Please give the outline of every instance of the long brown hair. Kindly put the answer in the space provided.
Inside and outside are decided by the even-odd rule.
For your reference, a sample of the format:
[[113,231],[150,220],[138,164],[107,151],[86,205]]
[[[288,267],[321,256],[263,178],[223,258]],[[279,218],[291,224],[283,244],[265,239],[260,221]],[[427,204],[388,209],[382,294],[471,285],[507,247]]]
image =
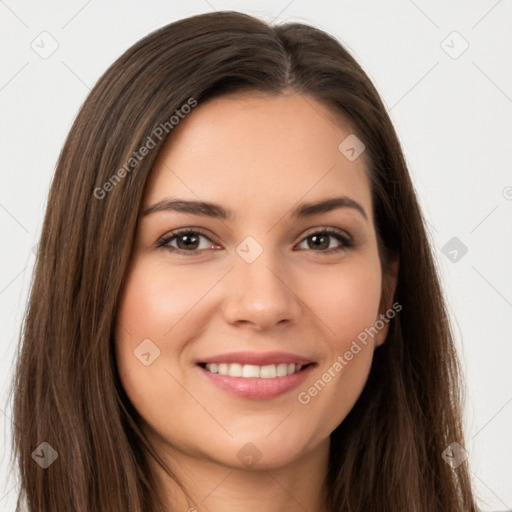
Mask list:
[[[183,19],[155,31],[126,51],[101,77],[82,106],[60,155],[49,196],[28,308],[23,325],[14,386],[14,448],[21,479],[20,497],[24,497],[31,512],[111,511],[144,512],[163,510],[152,489],[154,483],[145,457],[152,451],[139,429],[137,413],[124,392],[116,366],[113,340],[117,306],[130,257],[146,180],[165,139],[172,136],[171,116],[184,105],[235,92],[254,91],[277,95],[290,88],[327,106],[333,113],[349,121],[366,148],[376,227],[383,272],[394,255],[401,260],[395,298],[403,307],[391,324],[386,342],[376,350],[367,384],[351,412],[332,434],[327,489],[331,511],[430,512],[476,512],[466,461],[454,469],[443,460],[442,453],[454,441],[464,447],[461,419],[461,377],[446,308],[421,213],[395,130],[374,86],[356,61],[334,38],[317,29],[296,22],[274,27],[242,13],[216,12]],[[44,441],[58,453],[58,459],[44,470],[36,463],[31,453]],[[133,157],[147,143],[150,136],[155,145],[141,158]],[[154,132],[157,126],[165,126],[159,139]]]

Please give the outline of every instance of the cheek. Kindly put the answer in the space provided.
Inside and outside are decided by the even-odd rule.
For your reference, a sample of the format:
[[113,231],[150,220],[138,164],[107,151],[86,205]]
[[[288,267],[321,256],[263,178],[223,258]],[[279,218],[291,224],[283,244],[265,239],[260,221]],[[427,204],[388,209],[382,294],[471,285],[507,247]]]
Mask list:
[[199,270],[192,274],[178,267],[174,268],[160,264],[152,264],[148,262],[135,262],[130,271],[122,296],[118,313],[118,329],[122,335],[123,328],[127,331],[134,342],[149,338],[158,343],[162,343],[166,340],[173,339],[172,347],[179,348],[176,342],[190,335],[191,324],[188,319],[196,313],[194,309],[220,277],[211,271],[204,273]]
[[[185,367],[180,366],[181,359],[187,356],[187,343],[199,336],[207,323],[203,320],[210,310],[205,309],[208,294],[225,273],[223,269],[216,270],[206,266],[201,269],[198,265],[192,273],[183,267],[166,265],[165,263],[147,261],[142,258],[134,260],[128,272],[127,280],[123,289],[117,314],[115,342],[117,364],[121,379],[129,375],[124,386],[134,403],[139,399],[144,402],[143,395],[159,397],[162,389],[167,389],[172,379],[166,371],[170,371],[181,381]],[[158,356],[147,366],[136,356],[149,353],[150,362],[156,354]]]
[[[211,271],[206,275],[196,271],[191,281],[191,275],[178,267],[174,269],[147,261],[135,260],[129,270],[118,309],[115,342],[117,366],[123,386],[131,402],[142,417],[150,422],[157,431],[171,431],[178,434],[185,427],[177,415],[166,415],[161,412],[169,410],[170,396],[180,409],[184,408],[188,411],[187,422],[199,425],[204,421],[204,412],[177,382],[183,381],[183,368],[179,365],[181,355],[189,340],[197,336],[203,324],[196,319],[201,299],[220,278]],[[140,355],[148,353],[150,364],[146,365]]]
[[326,340],[332,351],[338,352],[346,350],[346,344],[350,345],[350,341],[355,338],[368,327],[373,325],[378,317],[381,294],[381,272],[379,260],[362,260],[357,264],[342,266],[334,272],[333,270],[314,275],[314,287],[311,282],[307,288],[312,291],[308,293],[309,297],[309,303],[315,307],[315,312],[325,325],[326,329]]
[[340,424],[355,404],[367,380],[371,366],[374,346],[373,339],[368,333],[378,318],[381,293],[381,272],[379,259],[370,258],[355,264],[342,266],[335,272],[331,271],[315,275],[315,288],[310,286],[309,303],[315,305],[315,312],[324,327],[324,335],[322,340],[324,356],[314,377],[299,392],[297,399],[303,411],[311,420],[317,421],[317,436],[327,435]]

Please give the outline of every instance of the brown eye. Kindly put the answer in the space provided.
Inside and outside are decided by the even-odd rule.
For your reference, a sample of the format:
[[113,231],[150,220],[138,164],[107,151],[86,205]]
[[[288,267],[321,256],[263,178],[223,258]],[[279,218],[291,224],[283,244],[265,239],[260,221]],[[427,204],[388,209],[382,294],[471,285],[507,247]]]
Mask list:
[[[341,232],[330,230],[322,230],[311,234],[304,238],[300,245],[304,244],[305,241],[308,246],[303,248],[312,250],[316,252],[323,252],[332,253],[351,248],[353,246],[353,242],[348,236]],[[331,242],[333,238],[339,242],[338,246],[332,246]]]
[[[214,249],[218,247],[212,241],[209,237],[196,229],[186,229],[174,231],[157,243],[158,247],[162,247],[177,253],[187,255],[196,255],[201,251],[207,249]],[[202,239],[209,242],[203,242],[203,246],[201,247]]]
[[196,250],[199,245],[199,238],[201,237],[194,234],[180,234],[175,237],[177,243],[178,249],[189,249]]
[[309,248],[320,249],[328,249],[330,244],[330,235],[320,234],[313,234],[315,235],[310,235],[306,240],[312,242],[308,244]]

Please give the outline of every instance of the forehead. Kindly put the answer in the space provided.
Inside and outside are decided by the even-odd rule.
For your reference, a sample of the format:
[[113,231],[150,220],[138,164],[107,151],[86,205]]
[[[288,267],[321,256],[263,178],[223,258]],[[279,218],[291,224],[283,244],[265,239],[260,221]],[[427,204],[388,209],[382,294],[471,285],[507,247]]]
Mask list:
[[363,204],[371,216],[371,195],[364,154],[351,162],[338,147],[352,132],[349,123],[312,98],[292,93],[276,96],[271,96],[254,93],[218,97],[198,106],[174,128],[157,158],[146,187],[145,206],[171,196],[195,200],[201,199],[224,204],[237,213],[237,218],[257,212],[274,218],[285,208],[289,208],[299,201],[309,202],[316,199],[340,195],[346,195]]

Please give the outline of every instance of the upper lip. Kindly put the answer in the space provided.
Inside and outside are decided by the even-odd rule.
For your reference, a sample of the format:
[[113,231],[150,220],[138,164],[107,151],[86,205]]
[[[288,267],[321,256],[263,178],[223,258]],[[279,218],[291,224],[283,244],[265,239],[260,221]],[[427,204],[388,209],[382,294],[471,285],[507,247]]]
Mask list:
[[314,362],[304,357],[292,353],[282,352],[268,352],[264,353],[260,352],[251,352],[245,351],[243,352],[233,352],[216,355],[198,361],[199,364],[224,363],[235,363],[251,365],[262,366],[282,363],[302,365],[306,365]]

